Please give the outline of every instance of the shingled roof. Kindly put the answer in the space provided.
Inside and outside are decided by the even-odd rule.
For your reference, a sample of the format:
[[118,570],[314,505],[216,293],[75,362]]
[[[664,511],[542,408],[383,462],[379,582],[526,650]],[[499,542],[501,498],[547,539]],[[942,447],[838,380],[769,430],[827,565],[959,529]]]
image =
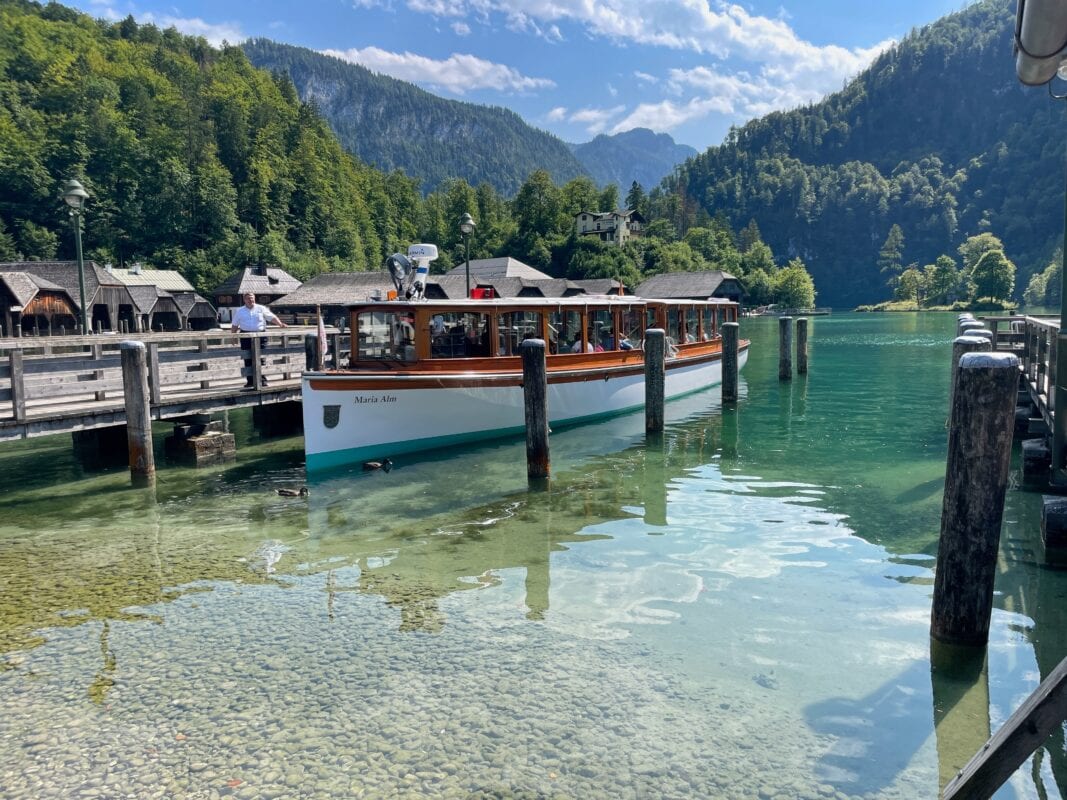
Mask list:
[[385,298],[387,292],[395,287],[387,271],[370,272],[323,273],[312,278],[284,297],[269,304],[273,309],[292,308],[312,308],[318,305],[325,306],[343,306],[368,300],[376,290]]
[[180,312],[184,316],[188,316],[195,307],[202,305],[208,314],[199,314],[196,316],[214,316],[215,310],[209,301],[194,291],[176,291],[171,293]]
[[266,295],[286,295],[301,287],[301,282],[281,269],[273,267],[246,267],[226,280],[212,291],[212,295],[241,295],[247,292]]
[[[0,262],[0,272],[8,274],[13,273],[28,273],[36,279],[43,279],[53,287],[66,290],[75,307],[80,308],[80,294],[77,261],[49,261],[29,262]],[[85,296],[91,304],[100,286],[123,286],[123,284],[93,261],[84,262]]]
[[712,297],[739,297],[744,291],[743,287],[735,276],[720,270],[695,272],[672,272],[655,275],[640,284],[635,290],[635,294],[640,297],[664,299],[708,299]]
[[118,280],[128,286],[139,285],[153,285],[170,292],[191,292],[195,289],[180,273],[174,270],[165,270],[148,268],[132,269],[122,269],[112,268],[109,273]]
[[615,279],[579,279],[570,281],[574,285],[583,289],[586,294],[607,295],[609,294],[614,295],[618,294],[621,285],[625,294],[627,292],[625,286]]
[[[472,286],[476,280],[483,281],[499,278],[522,278],[534,280],[551,280],[550,276],[516,259],[509,257],[470,260],[470,271]],[[466,276],[466,264],[462,264],[449,271],[446,275],[457,275]]]
[[40,277],[24,272],[0,272],[0,283],[7,287],[7,288],[18,304],[24,307],[30,304],[40,290],[53,291],[59,291],[68,294],[64,288]]

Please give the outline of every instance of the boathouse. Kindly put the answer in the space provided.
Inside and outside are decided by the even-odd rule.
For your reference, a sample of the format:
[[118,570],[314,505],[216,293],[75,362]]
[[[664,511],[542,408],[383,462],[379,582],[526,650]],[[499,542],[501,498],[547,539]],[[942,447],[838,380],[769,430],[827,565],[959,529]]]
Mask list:
[[107,271],[128,287],[138,306],[140,330],[163,331],[190,330],[208,330],[216,325],[216,313],[214,307],[204,298],[198,294],[188,280],[177,271],[148,268],[136,263],[126,269],[105,267]]
[[[133,329],[135,324],[136,304],[126,286],[104,268],[92,261],[84,262],[85,292],[88,322],[92,329],[117,331],[122,320]],[[80,313],[80,297],[78,265],[76,261],[44,261],[40,262],[0,262],[0,273],[27,273],[65,291],[75,307],[75,322],[71,334],[77,331],[77,318]],[[51,330],[55,334],[61,331]]]
[[704,300],[715,298],[726,299],[739,304],[745,293],[744,287],[735,276],[720,270],[680,272],[663,273],[650,277],[636,288],[635,293],[638,297],[654,299],[681,299]]
[[248,266],[231,276],[212,291],[212,298],[218,310],[219,320],[225,324],[229,324],[233,312],[243,304],[243,295],[248,292],[253,292],[256,297],[256,302],[263,305],[269,305],[300,288],[303,283],[280,268],[263,265]]
[[76,304],[65,289],[42,278],[25,272],[0,273],[0,337],[28,335],[57,332],[63,330],[74,332],[78,325]]

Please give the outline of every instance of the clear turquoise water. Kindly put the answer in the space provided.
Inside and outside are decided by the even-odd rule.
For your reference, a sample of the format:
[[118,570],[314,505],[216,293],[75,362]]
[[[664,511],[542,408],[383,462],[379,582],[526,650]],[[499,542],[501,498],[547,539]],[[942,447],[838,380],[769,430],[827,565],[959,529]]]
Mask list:
[[[63,437],[0,448],[0,789],[1,797],[694,797],[755,798],[932,797],[1067,652],[1067,575],[1041,565],[1038,495],[1009,491],[990,647],[978,659],[929,651],[928,619],[944,467],[947,371],[954,316],[841,315],[811,320],[811,375],[781,385],[777,380],[776,320],[746,320],[741,331],[754,342],[737,409],[721,409],[717,389],[670,405],[665,435],[646,440],[641,413],[552,436],[553,481],[546,490],[528,491],[521,440],[399,460],[392,472],[335,472],[311,484],[308,499],[277,497],[274,488],[304,484],[300,438],[262,439],[247,416],[231,415],[241,455],[236,465],[198,470],[164,466],[154,490],[131,490],[125,470],[84,471]],[[997,797],[1060,797],[1067,780],[1062,734],[1020,769]]]

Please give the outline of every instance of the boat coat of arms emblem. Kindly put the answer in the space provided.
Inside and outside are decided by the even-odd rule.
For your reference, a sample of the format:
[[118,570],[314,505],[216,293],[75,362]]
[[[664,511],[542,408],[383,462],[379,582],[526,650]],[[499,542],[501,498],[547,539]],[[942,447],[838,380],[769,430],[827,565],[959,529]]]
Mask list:
[[340,405],[325,405],[323,409],[323,422],[326,428],[331,429],[336,427],[339,421],[340,411]]

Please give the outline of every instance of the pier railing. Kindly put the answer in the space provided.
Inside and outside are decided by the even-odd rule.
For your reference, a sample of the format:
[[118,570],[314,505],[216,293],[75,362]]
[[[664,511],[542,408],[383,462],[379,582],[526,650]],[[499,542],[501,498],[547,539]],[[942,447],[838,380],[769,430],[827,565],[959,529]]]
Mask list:
[[[314,329],[289,328],[255,335],[213,331],[197,333],[143,334],[126,337],[85,336],[41,339],[8,339],[0,342],[0,421],[23,423],[27,418],[92,414],[94,408],[122,406],[123,384],[119,343],[128,338],[146,342],[151,403],[157,405],[209,393],[238,392],[257,374],[273,382],[296,385],[305,366],[305,334]],[[246,359],[252,361],[252,352],[241,349],[241,338],[259,338],[260,365],[246,366]],[[347,338],[333,331],[330,335],[332,353],[347,357]]]
[[1055,406],[1057,347],[1060,326],[1058,318],[1019,315],[978,317],[993,333],[994,350],[1016,353],[1021,360],[1020,369],[1034,402],[1049,428],[1053,430],[1053,410]]

